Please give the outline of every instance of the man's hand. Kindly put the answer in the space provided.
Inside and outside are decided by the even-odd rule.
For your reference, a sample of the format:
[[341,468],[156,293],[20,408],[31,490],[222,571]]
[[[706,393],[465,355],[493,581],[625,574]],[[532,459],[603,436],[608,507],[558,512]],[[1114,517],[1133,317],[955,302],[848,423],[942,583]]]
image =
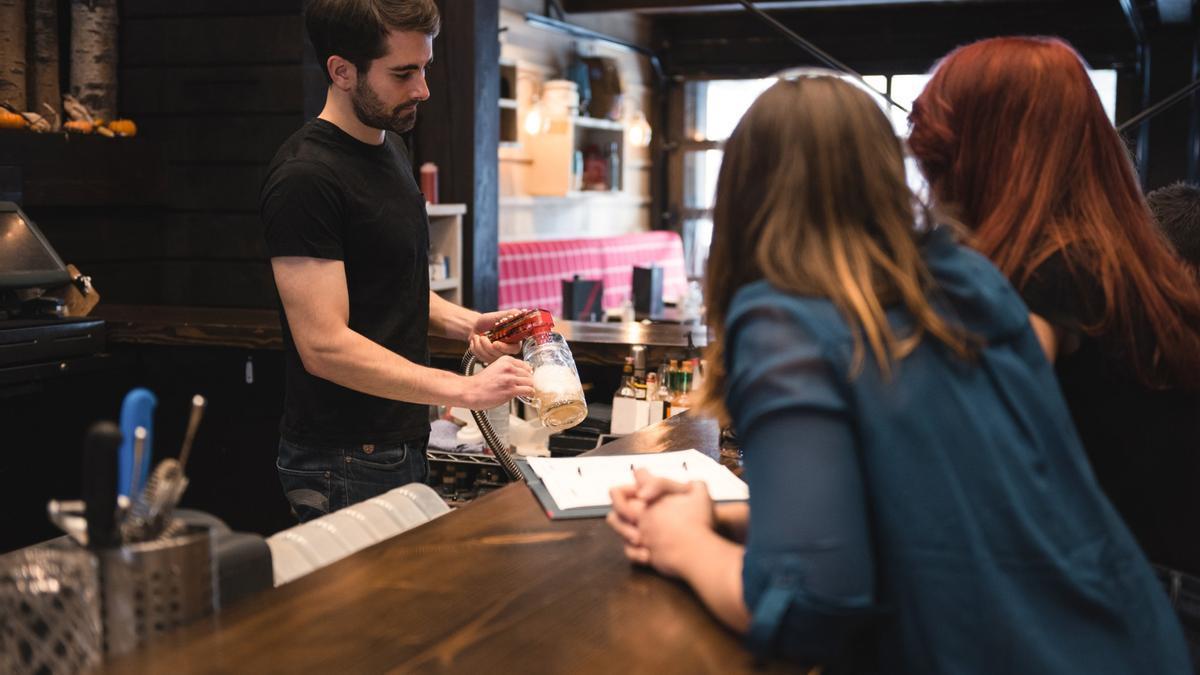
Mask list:
[[520,352],[520,344],[509,344],[488,340],[483,334],[490,330],[501,320],[527,310],[506,310],[481,314],[475,323],[469,342],[470,349],[477,359],[485,363],[492,363],[505,355],[514,355]]
[[532,371],[529,365],[523,361],[502,355],[484,370],[466,379],[468,390],[464,397],[470,409],[477,410],[485,410],[508,402],[518,396],[532,397],[534,393]]

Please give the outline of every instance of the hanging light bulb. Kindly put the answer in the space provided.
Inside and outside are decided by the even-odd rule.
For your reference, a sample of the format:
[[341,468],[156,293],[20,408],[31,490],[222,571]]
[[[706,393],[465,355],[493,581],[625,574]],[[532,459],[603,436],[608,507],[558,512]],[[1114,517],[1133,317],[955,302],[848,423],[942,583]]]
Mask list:
[[630,144],[637,147],[649,147],[652,137],[652,128],[643,112],[638,110],[633,115],[629,125],[628,134]]
[[535,96],[529,110],[526,114],[523,123],[523,127],[526,133],[530,135],[537,135],[542,132],[545,124],[545,118],[542,111],[542,106],[539,98]]

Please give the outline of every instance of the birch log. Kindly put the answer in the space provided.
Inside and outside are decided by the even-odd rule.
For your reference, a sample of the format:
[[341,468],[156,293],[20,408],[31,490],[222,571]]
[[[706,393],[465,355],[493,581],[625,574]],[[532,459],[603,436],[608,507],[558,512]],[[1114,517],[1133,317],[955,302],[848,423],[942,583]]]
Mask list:
[[0,102],[9,104],[19,110],[26,110],[26,15],[25,0],[0,0]]
[[117,112],[117,31],[118,21],[117,0],[71,0],[71,61],[70,76],[71,92],[97,116],[105,120],[113,120]]
[[29,0],[31,4],[32,30],[30,36],[32,61],[30,65],[28,110],[46,115],[45,105],[49,105],[56,115],[55,120],[60,123],[62,119],[62,92],[59,74],[58,3],[54,0]]

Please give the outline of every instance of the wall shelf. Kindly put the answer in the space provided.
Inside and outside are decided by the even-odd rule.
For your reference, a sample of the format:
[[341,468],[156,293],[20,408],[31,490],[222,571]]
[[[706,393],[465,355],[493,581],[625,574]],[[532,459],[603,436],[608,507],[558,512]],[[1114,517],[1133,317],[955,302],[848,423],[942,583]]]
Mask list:
[[579,116],[572,118],[576,126],[584,128],[617,132],[624,132],[625,128],[621,122],[611,120]]
[[430,217],[459,216],[466,214],[466,204],[427,204],[427,212]]
[[430,281],[430,289],[447,300],[462,305],[463,293],[461,281],[463,272],[462,257],[462,237],[463,217],[467,211],[466,204],[427,204],[427,212],[429,217],[431,261],[444,256],[449,259],[448,278]]
[[512,208],[534,208],[568,204],[591,203],[599,205],[606,204],[626,206],[651,206],[651,200],[648,196],[632,195],[625,192],[597,191],[571,191],[564,195],[554,196],[500,196],[499,203],[501,207]]

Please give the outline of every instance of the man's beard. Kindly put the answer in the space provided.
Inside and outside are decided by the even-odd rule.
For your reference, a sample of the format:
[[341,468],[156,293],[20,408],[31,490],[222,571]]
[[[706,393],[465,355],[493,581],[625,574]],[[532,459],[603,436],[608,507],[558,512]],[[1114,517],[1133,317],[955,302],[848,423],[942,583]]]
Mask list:
[[365,79],[359,79],[351,99],[353,109],[359,121],[368,127],[390,131],[399,134],[407,133],[415,126],[417,102],[413,101],[389,110],[375,93],[367,84]]

